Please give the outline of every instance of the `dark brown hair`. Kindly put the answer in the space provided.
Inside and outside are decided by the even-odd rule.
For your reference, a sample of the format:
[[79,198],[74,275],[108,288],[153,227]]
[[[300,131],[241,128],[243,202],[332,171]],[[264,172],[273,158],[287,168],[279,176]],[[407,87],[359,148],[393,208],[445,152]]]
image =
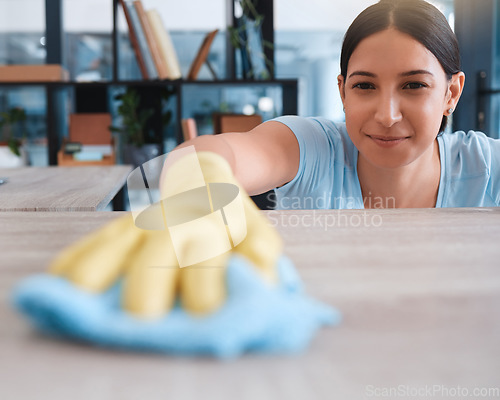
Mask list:
[[[437,59],[443,68],[448,79],[461,70],[460,63],[460,56],[458,42],[445,17],[436,7],[423,0],[380,0],[377,4],[370,6],[358,15],[345,34],[340,58],[341,75],[346,79],[348,63],[353,52],[362,40],[373,34],[389,28],[394,28],[411,36],[427,48]],[[448,119],[444,115],[439,132],[444,131]]]

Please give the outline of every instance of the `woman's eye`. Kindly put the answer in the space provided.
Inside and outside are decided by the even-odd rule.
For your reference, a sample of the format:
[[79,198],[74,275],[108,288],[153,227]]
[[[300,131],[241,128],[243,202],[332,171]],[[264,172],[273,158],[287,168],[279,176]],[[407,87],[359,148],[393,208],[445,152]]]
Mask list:
[[419,82],[408,82],[404,87],[404,89],[419,89],[427,87],[427,85],[423,83]]
[[354,85],[353,86],[354,89],[358,88],[359,89],[366,90],[370,89],[374,89],[374,86],[371,84],[366,82],[362,82]]

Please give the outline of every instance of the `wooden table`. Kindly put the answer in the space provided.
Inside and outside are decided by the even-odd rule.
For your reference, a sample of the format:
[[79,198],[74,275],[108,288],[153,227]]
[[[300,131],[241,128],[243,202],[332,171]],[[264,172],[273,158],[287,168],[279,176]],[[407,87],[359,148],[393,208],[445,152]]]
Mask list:
[[[8,306],[8,294],[14,285],[29,274],[44,271],[49,261],[59,249],[120,214],[116,213],[0,213],[0,399],[70,399],[74,400],[129,399],[276,399],[451,398],[499,398],[500,382],[500,209],[432,209],[422,210],[268,212],[268,216],[281,232],[286,244],[286,252],[294,261],[310,295],[340,309],[345,319],[340,326],[322,329],[304,354],[295,356],[247,355],[237,360],[223,362],[205,358],[185,358],[105,350],[82,344],[51,339],[34,332],[27,322]],[[475,388],[496,390],[496,397],[462,396],[467,389],[470,395]],[[384,390],[400,390],[400,396],[382,396]],[[439,390],[435,397],[421,395],[430,390]],[[439,397],[446,390],[455,396]]]
[[90,211],[103,210],[117,194],[125,183],[128,175],[133,168],[128,165],[116,165],[111,166],[57,167],[26,167],[10,169],[0,169],[0,177],[8,179],[7,183],[0,185],[0,211]]

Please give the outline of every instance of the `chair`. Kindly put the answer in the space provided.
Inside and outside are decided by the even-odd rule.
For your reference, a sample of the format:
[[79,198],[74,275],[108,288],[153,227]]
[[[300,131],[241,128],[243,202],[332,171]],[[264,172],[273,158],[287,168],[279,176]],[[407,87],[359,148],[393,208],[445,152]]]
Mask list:
[[[70,115],[69,134],[69,139],[63,139],[62,147],[58,152],[58,165],[63,166],[80,166],[103,165],[112,165],[116,164],[116,159],[114,147],[114,141],[109,128],[111,124],[111,115],[108,113],[80,113]],[[65,145],[69,142],[73,142],[80,143],[82,146],[94,148],[98,151],[105,149],[109,151],[109,154],[104,154],[101,160],[84,161],[76,160],[72,154],[66,154],[65,149]]]
[[195,119],[193,118],[187,118],[181,120],[181,125],[183,136],[184,141],[187,141],[193,139],[198,136],[198,133]]
[[249,131],[257,126],[262,123],[262,118],[259,114],[247,115],[242,114],[222,113],[213,113],[213,124],[214,134],[217,134],[231,132],[244,132]]

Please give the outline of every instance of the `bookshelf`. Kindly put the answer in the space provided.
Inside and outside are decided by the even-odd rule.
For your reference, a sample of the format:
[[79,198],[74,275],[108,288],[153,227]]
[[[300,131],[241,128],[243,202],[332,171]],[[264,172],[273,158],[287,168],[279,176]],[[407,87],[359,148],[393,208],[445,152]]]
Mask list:
[[[297,80],[293,79],[282,80],[273,78],[274,70],[270,80],[248,80],[236,79],[235,66],[235,51],[228,37],[226,45],[226,78],[217,80],[188,80],[184,79],[170,80],[119,80],[119,33],[117,28],[118,14],[121,10],[119,0],[107,0],[112,2],[113,11],[112,36],[112,50],[113,56],[112,77],[109,81],[87,82],[66,81],[62,82],[1,82],[0,87],[4,89],[27,86],[44,88],[47,105],[45,111],[47,144],[49,165],[57,165],[57,153],[60,148],[62,140],[67,134],[67,121],[68,117],[67,102],[70,97],[74,103],[73,112],[110,112],[108,98],[114,89],[132,87],[138,91],[142,97],[147,98],[146,106],[155,109],[155,113],[151,119],[150,124],[159,144],[164,142],[161,117],[161,91],[165,88],[173,89],[175,93],[174,131],[175,138],[178,144],[183,141],[181,120],[186,117],[183,108],[187,89],[196,85],[202,88],[276,87],[281,88],[281,114],[297,114]],[[46,63],[55,64],[62,64],[62,6],[63,0],[45,0],[46,12],[46,30],[47,50]],[[258,11],[266,16],[265,20],[270,20],[263,28],[264,39],[273,42],[272,18],[273,1],[267,0],[256,3],[262,8]],[[234,23],[234,0],[226,0],[226,20],[229,27]],[[267,56],[270,60],[274,60],[274,55],[266,48]]]

